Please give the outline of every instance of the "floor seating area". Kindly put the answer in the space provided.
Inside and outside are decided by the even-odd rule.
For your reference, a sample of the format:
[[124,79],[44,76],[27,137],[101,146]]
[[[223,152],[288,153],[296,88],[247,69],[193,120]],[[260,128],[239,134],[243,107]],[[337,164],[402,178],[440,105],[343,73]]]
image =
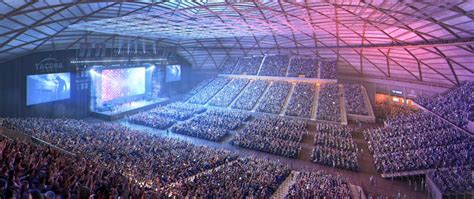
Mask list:
[[358,171],[359,167],[358,161],[357,146],[354,142],[351,133],[353,130],[345,126],[340,125],[326,124],[318,124],[317,127],[314,139],[314,148],[311,155],[311,160],[316,163],[325,165],[354,171]]
[[256,150],[292,158],[297,158],[301,147],[300,143],[302,140],[304,135],[308,134],[307,123],[304,121],[292,119],[286,119],[275,116],[270,116],[266,115],[257,117],[256,117],[254,121],[249,122],[243,130],[238,132],[232,141],[232,144],[242,147]]

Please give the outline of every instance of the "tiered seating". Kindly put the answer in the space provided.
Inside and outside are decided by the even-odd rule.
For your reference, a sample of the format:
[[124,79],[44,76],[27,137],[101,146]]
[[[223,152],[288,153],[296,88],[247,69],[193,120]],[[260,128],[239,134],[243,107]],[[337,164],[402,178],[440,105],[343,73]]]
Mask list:
[[232,80],[227,78],[218,77],[213,81],[209,83],[206,87],[202,89],[196,94],[190,98],[188,102],[198,104],[205,104],[228,83]]
[[374,112],[376,117],[377,118],[382,121],[389,119],[403,116],[408,115],[414,113],[418,111],[415,106],[401,105],[400,104],[385,102],[387,103],[376,103]]
[[303,74],[305,78],[317,78],[317,72],[319,67],[318,65],[318,61],[317,59],[309,58],[292,58],[290,62],[288,74],[288,77],[297,77]]
[[461,127],[466,127],[468,123],[469,109],[470,105],[474,104],[474,82],[463,82],[460,86],[453,89],[446,93],[433,98],[434,97],[422,97],[414,100],[419,104],[446,119]]
[[269,55],[265,57],[265,58],[259,73],[258,75],[263,76],[277,76],[282,77],[286,76],[286,72],[288,67],[289,61],[289,56],[287,55]]
[[238,74],[238,75],[246,73],[244,74],[249,75],[257,75],[259,68],[263,58],[263,56],[256,56],[252,57],[246,57],[240,58],[233,72],[233,74]]
[[250,110],[254,107],[258,100],[265,90],[269,83],[267,81],[261,80],[256,80],[252,82],[241,92],[243,92],[236,100],[232,106],[232,108],[235,108],[245,110]]
[[391,119],[386,121],[387,127],[379,128],[368,130],[364,134],[369,144],[369,149],[374,153],[375,163],[377,170],[382,173],[391,173],[441,168],[450,167],[460,167],[474,164],[474,139],[436,116],[425,112],[420,112],[409,115]]
[[292,95],[288,104],[288,106],[286,110],[285,115],[300,117],[309,118],[311,117],[311,112],[313,104],[313,99],[315,95],[315,86],[314,84],[306,83],[298,83],[300,84],[296,84]]
[[368,115],[368,109],[366,103],[365,105],[365,100],[362,92],[363,92],[361,85],[357,84],[344,84],[344,93],[345,105],[347,113],[351,114],[362,115]]
[[230,57],[228,57],[225,61],[222,67],[222,69],[221,73],[224,74],[232,74],[235,69],[235,67],[238,61],[238,58]]
[[453,168],[442,170],[433,171],[428,173],[427,176],[430,177],[443,194],[447,195],[451,194],[455,194],[474,193],[474,177],[472,173],[472,167],[462,167],[460,168]]
[[211,82],[215,80],[217,78],[208,78],[210,79],[206,79],[201,81],[194,87],[189,91],[188,92],[189,95],[194,95],[196,94]]
[[359,167],[358,164],[356,148],[357,148],[352,138],[351,129],[344,126],[333,125],[327,124],[318,124],[316,133],[314,141],[315,147],[312,152],[311,159],[313,162],[326,165],[350,170],[357,171]]
[[210,100],[209,105],[217,106],[221,107],[225,107],[229,106],[247,84],[250,81],[247,79],[234,79],[229,83],[217,94]]
[[291,87],[291,84],[287,82],[277,81],[278,82],[273,82],[268,89],[268,90],[262,98],[256,110],[261,112],[272,113],[277,114],[281,112],[283,106]]
[[256,198],[269,198],[277,190],[279,185],[286,179],[290,172],[289,168],[280,164],[270,161],[251,158],[243,158],[233,162],[232,162],[220,169],[200,175],[195,178],[187,180],[170,188],[166,191],[166,195],[171,198]]
[[320,66],[320,78],[323,79],[336,79],[337,77],[337,62],[335,61],[326,61],[322,60]]
[[315,172],[303,172],[298,175],[294,184],[289,188],[288,195],[284,198],[289,199],[312,198],[351,198],[351,192],[350,188],[349,183],[346,179],[341,176],[337,175],[327,174],[323,171],[319,171]]
[[[77,185],[86,187],[92,192],[100,194],[101,192],[96,183],[100,183],[104,187],[130,193],[130,198],[141,198],[142,190],[131,189],[126,182],[138,182],[143,188],[147,187],[151,190],[158,190],[164,186],[181,181],[196,174],[216,167],[236,158],[236,156],[227,151],[213,149],[205,147],[197,147],[185,142],[170,139],[166,139],[146,133],[131,130],[121,125],[106,123],[88,123],[83,121],[68,119],[49,119],[31,118],[29,119],[9,119],[3,123],[3,127],[22,132],[39,138],[73,153],[81,160],[87,160],[87,167],[81,167],[77,165],[76,172],[72,171],[64,178],[47,178],[46,180],[57,180],[56,190],[66,195],[76,190]],[[115,179],[114,173],[121,174],[134,181],[127,180],[123,183]],[[93,167],[89,169],[89,165],[105,165],[107,169],[101,175],[102,170],[94,171]],[[65,161],[70,165],[76,165],[74,161]]]
[[223,138],[228,134],[230,130],[234,130],[242,125],[242,124],[250,115],[247,113],[239,111],[223,110],[219,110],[211,110],[190,120],[183,122],[173,126],[171,130],[176,133],[197,137],[213,141],[219,141]]
[[341,120],[340,107],[340,101],[339,86],[336,84],[322,84],[320,88],[318,104],[317,117],[317,119],[336,122],[340,122]]
[[301,120],[285,119],[274,116],[260,116],[250,123],[245,128],[234,137],[232,144],[243,147],[287,157],[296,158],[301,150],[300,142],[302,141],[304,135],[307,134],[307,123]]

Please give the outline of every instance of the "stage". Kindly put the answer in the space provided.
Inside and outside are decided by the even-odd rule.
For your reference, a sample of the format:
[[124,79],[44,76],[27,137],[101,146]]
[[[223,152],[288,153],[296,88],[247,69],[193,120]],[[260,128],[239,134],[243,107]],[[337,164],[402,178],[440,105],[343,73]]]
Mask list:
[[167,104],[170,101],[169,98],[156,98],[158,99],[150,100],[146,100],[134,101],[117,105],[114,105],[111,110],[105,110],[101,111],[97,110],[91,110],[90,115],[97,118],[104,120],[111,121],[121,119],[129,115],[148,110],[158,106]]

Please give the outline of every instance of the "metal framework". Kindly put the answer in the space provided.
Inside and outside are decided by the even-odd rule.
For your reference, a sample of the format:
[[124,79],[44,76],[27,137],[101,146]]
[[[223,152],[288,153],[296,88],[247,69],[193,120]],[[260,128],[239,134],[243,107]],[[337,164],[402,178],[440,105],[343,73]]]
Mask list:
[[107,48],[120,48],[124,46],[149,45],[177,46],[180,54],[186,58],[197,68],[219,68],[228,57],[273,53],[303,54],[327,58],[337,58],[341,63],[338,72],[345,75],[376,77],[449,85],[458,84],[462,81],[474,79],[474,47],[474,2],[470,0],[428,1],[402,1],[350,0],[338,1],[328,0],[279,2],[281,1],[210,1],[206,3],[201,1],[101,2],[68,0],[52,1],[47,0],[21,1],[0,1],[0,28],[0,63],[36,51],[71,49],[78,49],[81,43],[105,43]]

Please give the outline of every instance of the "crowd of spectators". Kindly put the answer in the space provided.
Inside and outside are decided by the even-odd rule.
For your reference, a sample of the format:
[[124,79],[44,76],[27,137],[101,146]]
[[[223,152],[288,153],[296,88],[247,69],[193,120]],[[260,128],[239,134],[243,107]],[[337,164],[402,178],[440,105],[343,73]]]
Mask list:
[[338,122],[342,121],[341,120],[340,99],[339,86],[338,84],[321,84],[319,94],[318,106],[317,115],[317,119],[328,121]]
[[232,80],[227,78],[221,77],[217,77],[214,81],[210,82],[207,86],[202,89],[188,100],[188,102],[198,104],[205,104],[215,95],[228,83]]
[[245,110],[252,110],[255,105],[260,97],[262,95],[269,83],[267,81],[263,80],[254,80],[241,92],[243,92],[235,101],[233,105],[232,103],[232,108],[240,109]]
[[267,55],[264,60],[259,73],[258,75],[263,76],[272,76],[285,77],[286,75],[287,70],[289,62],[289,56],[287,55]]
[[376,103],[374,112],[376,117],[381,123],[386,120],[389,119],[405,116],[414,113],[418,111],[417,107],[410,105],[395,103],[385,102],[381,102],[383,103]]
[[[229,134],[229,130],[206,123],[204,124],[199,121],[192,119],[192,120],[179,123],[173,126],[171,129],[172,132],[191,136],[205,139],[213,141],[218,142],[224,138],[225,136]],[[198,118],[202,118],[199,115]]]
[[320,78],[323,79],[336,79],[337,77],[337,61],[321,61],[320,64]]
[[[54,119],[29,118],[25,119],[8,119],[3,122],[2,127],[22,132],[38,138],[76,154],[81,154],[93,158],[97,158],[108,165],[110,169],[126,174],[141,182],[147,182],[151,181],[152,184],[164,184],[176,181],[193,175],[207,169],[220,165],[226,160],[236,156],[226,151],[217,150],[213,150],[207,147],[196,147],[186,142],[162,138],[158,136],[143,132],[135,131],[121,125],[108,123],[91,123],[80,120],[66,119]],[[141,165],[141,167],[135,167],[135,165]]]
[[190,95],[194,95],[196,94],[205,87],[211,82],[215,80],[217,78],[208,78],[210,79],[205,79],[201,81],[189,91],[186,93]]
[[358,170],[357,147],[353,140],[351,133],[353,130],[347,126],[332,124],[318,124],[316,127],[316,131],[314,139],[314,143],[315,147],[312,152],[311,159],[313,162],[330,166],[356,171]]
[[199,105],[192,104],[180,102],[175,102],[162,107],[155,108],[148,111],[148,113],[158,115],[160,116],[182,121],[190,118],[196,114],[202,113],[206,111],[206,108]]
[[234,130],[241,126],[245,120],[247,120],[250,116],[249,114],[244,112],[238,111],[219,109],[212,109],[205,113],[197,116],[187,121],[179,123],[173,126],[170,130],[176,133],[188,135],[205,139],[218,142],[227,135],[228,135],[230,130]]
[[186,101],[201,90],[202,89],[215,79],[216,78],[208,78],[200,81],[188,91],[185,94],[181,99],[184,101]]
[[221,73],[224,74],[232,74],[239,60],[238,58],[230,57],[228,57],[225,61],[222,67]]
[[268,137],[256,134],[250,134],[243,132],[239,132],[233,139],[231,143],[238,146],[246,148],[264,152],[291,158],[297,158],[301,149],[300,143],[281,139],[277,139],[272,137]]
[[35,145],[29,142],[11,140],[4,137],[0,137],[1,168],[0,181],[0,198],[31,198],[35,199],[46,198],[114,198],[118,197],[131,198],[136,198],[146,195],[146,190],[139,186],[134,181],[119,173],[110,170],[98,161],[78,156],[67,155],[62,153],[57,150],[47,147]]
[[390,119],[385,122],[386,126],[365,131],[364,135],[369,144],[369,149],[374,155],[376,169],[382,173],[390,173],[452,167],[460,167],[474,164],[474,138],[455,128],[455,127],[432,114],[427,112],[419,112],[404,116]]
[[351,193],[349,182],[344,178],[342,176],[330,174],[326,174],[325,172],[320,170],[316,172],[301,172],[296,178],[295,182],[289,189],[286,199],[316,198],[338,198],[343,199],[352,198]]
[[262,112],[278,114],[281,112],[284,105],[286,99],[289,93],[291,86],[292,85],[288,82],[280,81],[276,81],[271,84],[267,91],[262,98],[256,110],[260,112]]
[[158,107],[148,111],[129,116],[127,120],[131,123],[142,125],[150,127],[164,130],[170,127],[178,121],[182,121],[190,118],[195,115],[206,111],[206,108],[202,107],[198,105],[179,102],[175,102],[162,107]]
[[365,100],[361,86],[362,85],[356,84],[344,84],[344,92],[345,106],[347,113],[351,114],[362,115],[368,115],[368,109],[366,103],[365,105]]
[[242,74],[251,75],[257,75],[259,69],[263,59],[263,56],[255,56],[251,57],[246,57],[240,58],[233,72],[233,74],[242,75]]
[[468,167],[451,168],[440,170],[438,169],[434,171],[428,172],[427,176],[431,179],[440,190],[443,194],[447,195],[452,194],[461,194],[468,193],[472,194],[474,191],[474,176],[472,170],[472,165]]
[[315,95],[315,92],[316,88],[314,84],[308,83],[298,83],[297,85],[296,83],[294,90],[292,94],[286,110],[285,115],[292,116],[308,118],[312,117],[311,116],[311,112],[313,104],[313,100]]
[[293,158],[298,157],[299,152],[301,149],[301,143],[304,135],[308,134],[307,128],[307,124],[305,121],[281,118],[274,116],[265,116],[263,115],[258,117],[253,121],[248,123],[248,125],[240,132],[238,132],[232,141],[232,144],[242,147]]
[[150,112],[143,112],[127,117],[127,121],[131,123],[145,126],[163,130],[168,128],[170,127],[177,122],[176,120],[149,113]]
[[253,121],[248,123],[246,130],[250,131],[251,133],[280,139],[293,141],[298,142],[302,142],[303,136],[308,134],[308,129],[307,131],[308,126],[307,122],[303,120],[292,119],[279,117],[275,116],[265,115],[261,115],[257,117]]
[[308,58],[292,58],[290,62],[288,74],[288,77],[298,77],[303,74],[305,78],[317,78],[318,68],[319,68],[318,63],[318,59]]
[[424,107],[429,110],[430,110],[453,123],[461,127],[466,127],[468,123],[469,119],[468,118],[470,105],[474,104],[474,82],[465,81],[459,86],[454,88],[443,94],[441,94],[435,97],[422,97],[415,99],[416,102]]
[[344,169],[355,171],[359,169],[357,158],[357,153],[354,151],[341,150],[339,149],[321,146],[315,146],[310,157],[312,161],[316,163],[334,167]]
[[245,87],[248,84],[249,80],[247,79],[234,79],[229,83],[217,94],[209,101],[209,105],[217,106],[222,107],[228,107],[232,102],[239,94]]
[[225,166],[221,168],[217,168],[214,172],[207,172],[194,178],[185,181],[169,188],[167,194],[169,197],[184,198],[270,198],[273,193],[277,190],[279,186],[286,178],[290,173],[290,169],[286,166],[284,166],[275,162],[250,157],[248,158],[240,158],[237,160],[229,163]]
[[355,151],[357,147],[352,138],[339,137],[328,134],[321,132],[316,132],[314,140],[314,144],[316,145],[343,150],[350,151]]
[[331,136],[338,137],[346,138],[350,138],[352,137],[351,132],[354,130],[349,127],[344,125],[332,124],[322,123],[318,123],[316,126],[316,130],[318,133],[327,134]]

